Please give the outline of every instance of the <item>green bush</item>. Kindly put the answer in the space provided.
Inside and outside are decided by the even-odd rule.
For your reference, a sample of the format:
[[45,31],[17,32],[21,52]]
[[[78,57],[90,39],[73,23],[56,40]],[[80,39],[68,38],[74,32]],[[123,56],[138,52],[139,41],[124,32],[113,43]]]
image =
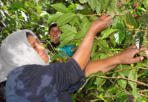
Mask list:
[[[98,34],[95,38],[91,55],[91,60],[102,59],[114,55],[130,45],[135,44],[136,39],[140,40],[140,44],[148,47],[148,0],[78,0],[71,0],[55,3],[48,0],[1,0],[0,3],[0,43],[7,36],[14,31],[18,29],[30,29],[34,31],[38,35],[41,40],[49,39],[47,35],[48,29],[48,25],[52,22],[57,22],[59,26],[63,33],[61,37],[61,46],[72,44],[76,45],[77,48],[84,37],[92,21],[104,14],[114,15],[112,23],[107,29]],[[148,74],[148,60],[144,60],[144,61],[136,64],[126,65],[119,65],[113,70],[104,74],[100,72],[91,75],[87,78],[86,82],[77,92],[72,94],[73,100],[75,102],[132,102],[130,101],[139,102],[148,102],[148,80],[147,82]],[[51,53],[52,59],[57,59],[62,57]],[[75,9],[80,7],[83,9]]]

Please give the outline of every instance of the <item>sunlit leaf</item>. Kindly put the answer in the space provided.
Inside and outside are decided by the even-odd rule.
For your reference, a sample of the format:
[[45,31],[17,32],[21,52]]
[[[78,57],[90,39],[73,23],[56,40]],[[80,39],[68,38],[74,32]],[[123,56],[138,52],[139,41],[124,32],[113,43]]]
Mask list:
[[101,32],[102,37],[101,38],[101,39],[105,39],[105,38],[109,37],[109,35],[116,31],[117,31],[117,29],[107,28],[107,29]]
[[[137,98],[137,84],[134,82],[129,81],[128,83],[129,83],[132,89],[132,93],[135,98]],[[137,81],[137,69],[132,69],[129,74],[128,79]]]
[[56,21],[59,26],[61,26],[71,21],[76,15],[73,13],[66,13],[62,15],[56,20],[58,21]]
[[56,4],[50,5],[58,11],[64,13],[70,12],[66,6],[62,3],[58,3]]
[[89,0],[79,0],[79,2],[83,4],[87,2]]

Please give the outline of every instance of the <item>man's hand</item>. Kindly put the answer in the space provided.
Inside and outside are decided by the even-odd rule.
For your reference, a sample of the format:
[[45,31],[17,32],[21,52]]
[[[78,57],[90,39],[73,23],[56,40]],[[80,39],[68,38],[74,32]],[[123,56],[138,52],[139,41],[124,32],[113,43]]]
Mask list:
[[109,16],[105,15],[107,16],[102,16],[95,20],[91,25],[89,31],[90,31],[95,35],[99,32],[100,32],[109,26],[112,20],[112,17],[114,16]]
[[119,59],[121,65],[122,64],[131,64],[139,62],[143,60],[145,58],[142,56],[135,57],[135,55],[142,51],[144,51],[144,49],[142,48],[139,50],[137,49],[135,45],[134,45],[130,46],[130,47],[125,49],[124,51],[117,55]]

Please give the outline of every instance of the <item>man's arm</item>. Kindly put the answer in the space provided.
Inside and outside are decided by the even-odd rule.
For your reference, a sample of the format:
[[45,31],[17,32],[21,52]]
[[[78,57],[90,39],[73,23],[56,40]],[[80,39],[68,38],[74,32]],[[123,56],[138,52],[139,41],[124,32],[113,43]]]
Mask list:
[[106,28],[111,22],[112,17],[111,16],[107,17],[109,16],[103,16],[99,18],[93,22],[86,35],[79,47],[75,53],[72,57],[79,65],[82,71],[83,70],[84,70],[86,66],[87,62],[88,63],[90,56],[90,54],[91,50],[95,35],[99,32],[100,32]]

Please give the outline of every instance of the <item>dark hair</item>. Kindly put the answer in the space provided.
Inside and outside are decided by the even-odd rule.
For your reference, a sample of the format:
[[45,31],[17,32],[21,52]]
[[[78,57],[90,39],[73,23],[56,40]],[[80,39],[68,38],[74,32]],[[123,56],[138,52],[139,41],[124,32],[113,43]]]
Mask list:
[[55,23],[51,23],[49,27],[48,31],[49,33],[52,27],[57,27],[57,23],[53,22]]
[[5,95],[5,89],[6,81],[4,81],[0,83],[0,102],[6,102],[6,101],[5,98],[6,100]]
[[33,36],[30,32],[26,32],[26,35],[28,39],[28,36]]

